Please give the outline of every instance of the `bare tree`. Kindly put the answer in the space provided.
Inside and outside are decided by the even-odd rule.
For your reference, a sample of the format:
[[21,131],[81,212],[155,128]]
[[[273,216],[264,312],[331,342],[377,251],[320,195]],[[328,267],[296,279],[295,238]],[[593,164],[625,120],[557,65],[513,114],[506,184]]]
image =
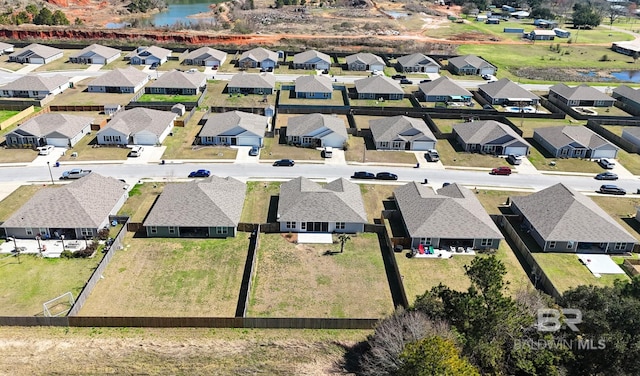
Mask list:
[[340,253],[343,253],[344,247],[347,241],[351,239],[351,238],[349,235],[345,234],[341,234],[338,236],[339,242],[340,240],[341,248]]

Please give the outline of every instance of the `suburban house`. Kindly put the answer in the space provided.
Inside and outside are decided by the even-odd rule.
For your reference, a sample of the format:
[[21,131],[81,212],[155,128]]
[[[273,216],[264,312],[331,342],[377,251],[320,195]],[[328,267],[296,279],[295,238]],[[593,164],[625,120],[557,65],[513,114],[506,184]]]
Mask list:
[[618,103],[623,110],[631,114],[636,116],[640,116],[640,90],[634,89],[626,85],[621,85],[612,90],[612,97],[618,101]]
[[298,77],[295,81],[295,94],[296,98],[321,99],[332,99],[333,87],[332,80],[328,77],[324,76],[310,75]]
[[236,236],[236,229],[240,220],[246,193],[246,184],[231,177],[224,178],[212,176],[203,180],[196,180],[185,183],[170,183],[166,185],[145,219],[143,225],[148,237],[172,237],[223,238]]
[[554,157],[559,158],[616,158],[618,148],[601,136],[584,126],[558,126],[554,127],[534,128],[533,138]]
[[281,184],[277,212],[277,216],[281,232],[312,232],[335,233],[354,233],[363,232],[367,217],[359,185],[342,178],[333,181],[323,186],[303,177],[299,177]]
[[404,91],[397,81],[385,76],[376,75],[354,81],[357,94],[357,99],[392,100],[400,100],[404,98]]
[[325,147],[327,146],[335,148],[342,149],[348,138],[347,127],[343,120],[337,116],[315,113],[288,118],[286,132],[286,139],[288,143],[308,147]]
[[267,125],[267,118],[263,116],[240,111],[231,111],[223,113],[213,114],[207,119],[198,136],[198,144],[203,145],[218,145],[249,146],[262,147],[264,135]]
[[244,72],[241,72],[234,75],[228,83],[227,86],[227,90],[229,94],[257,94],[266,95],[273,94],[275,87],[276,78],[273,74],[269,73],[252,74]]
[[278,65],[278,53],[261,47],[258,47],[243,53],[238,60],[238,67],[243,68],[259,68],[266,69],[270,68],[275,69]]
[[559,83],[549,88],[549,101],[553,103],[566,105],[571,107],[578,106],[609,107],[613,106],[616,100],[616,99],[588,85],[584,84],[574,87],[570,87],[563,83]]
[[621,136],[623,139],[628,141],[635,145],[635,146],[640,147],[640,127],[634,126],[630,126],[628,127],[623,127],[622,135]]
[[465,152],[475,152],[498,155],[528,155],[530,145],[508,125],[492,120],[485,121],[477,121],[454,124],[452,132],[455,140],[461,145]]
[[511,211],[520,217],[521,221],[520,228],[527,232],[531,236],[544,252],[566,252],[587,253],[592,252],[615,253],[631,252],[637,242],[636,238],[628,232],[592,200],[586,196],[561,183],[526,196],[514,196],[509,198]]
[[472,191],[456,183],[435,190],[417,182],[411,182],[395,189],[393,194],[407,235],[411,240],[411,249],[417,249],[420,245],[441,249],[447,249],[453,247],[471,248],[476,250],[489,249],[498,249],[500,241],[504,238],[495,224]]
[[460,75],[495,75],[497,68],[483,59],[474,55],[466,55],[464,56],[459,56],[448,60],[448,68],[452,73]]
[[30,44],[19,51],[9,54],[9,61],[12,62],[34,64],[45,64],[63,57],[63,50],[39,44]]
[[7,236],[25,239],[33,239],[39,235],[43,238],[55,238],[56,234],[64,235],[65,239],[82,239],[96,237],[99,231],[109,225],[109,216],[116,214],[128,197],[128,192],[125,188],[126,184],[114,178],[100,175],[94,172],[69,184],[50,186],[40,190],[1,225]]
[[478,86],[478,93],[490,103],[494,105],[515,105],[519,106],[528,105],[538,105],[540,98],[507,78],[501,78],[503,79]]
[[97,133],[97,143],[103,145],[125,145],[129,144],[138,145],[155,145],[160,144],[171,131],[174,121],[177,116],[175,113],[150,109],[141,107],[138,107],[116,113],[106,126]]
[[111,93],[127,93],[132,94],[137,92],[145,86],[149,82],[150,78],[148,74],[132,67],[126,68],[118,68],[108,72],[98,77],[90,82],[87,89],[88,92]]
[[69,78],[61,75],[56,75],[48,77],[45,77],[37,75],[26,75],[2,86],[0,86],[0,97],[29,98],[42,99],[46,97],[56,95],[61,93],[70,87],[70,83]]
[[369,53],[357,53],[346,57],[346,61],[347,69],[353,71],[383,71],[386,65],[383,59],[379,56]]
[[47,145],[51,145],[61,147],[72,147],[83,137],[90,132],[92,123],[94,119],[90,117],[81,116],[59,113],[49,112],[32,118],[21,124],[10,132],[6,134],[6,143],[8,146],[19,145],[31,145],[37,147]]
[[176,70],[173,70],[165,73],[145,88],[145,93],[172,95],[197,95],[202,93],[206,88],[206,75],[200,72],[184,72]]
[[625,55],[632,56],[636,53],[640,53],[640,44],[636,39],[628,41],[613,42],[611,47],[613,51],[620,53]]
[[0,55],[1,55],[14,52],[14,45],[8,43],[0,42]]
[[413,53],[415,54],[406,55],[398,58],[396,66],[397,70],[402,72],[409,73],[413,72],[428,73],[439,73],[441,66],[436,61],[429,57],[423,54],[419,53]]
[[435,148],[436,138],[424,121],[419,118],[412,118],[400,115],[401,116],[385,117],[369,121],[369,127],[372,134],[374,143],[377,150],[427,150]]
[[72,63],[87,64],[94,64],[105,65],[120,58],[122,51],[117,49],[96,44],[92,44],[79,52],[69,57],[69,61]]
[[165,63],[171,55],[172,51],[167,49],[156,46],[143,46],[139,47],[127,55],[126,54],[125,60],[129,60],[131,65],[152,65],[154,64],[161,65]]
[[429,82],[420,83],[418,86],[419,90],[419,95],[425,102],[456,102],[469,103],[472,99],[472,94],[467,90],[452,80],[445,76],[438,77],[439,78]]
[[309,50],[293,55],[293,69],[321,70],[328,70],[331,65],[331,60],[330,56],[324,53],[313,50]]
[[556,36],[556,35],[555,31],[546,29],[536,29],[532,31],[528,34],[528,38],[531,40],[554,40]]
[[208,47],[203,47],[190,52],[186,55],[184,59],[183,64],[188,65],[211,67],[214,69],[218,69],[225,62],[227,57],[227,53],[219,50]]

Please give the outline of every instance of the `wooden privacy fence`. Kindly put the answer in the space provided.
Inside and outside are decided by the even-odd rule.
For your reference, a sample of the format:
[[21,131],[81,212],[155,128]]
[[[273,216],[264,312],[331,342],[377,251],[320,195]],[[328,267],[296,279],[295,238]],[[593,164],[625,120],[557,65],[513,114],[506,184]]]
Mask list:
[[69,318],[69,326],[78,327],[154,327],[158,328],[173,327],[195,327],[218,328],[251,328],[274,329],[372,329],[379,320],[370,318],[267,318],[235,317],[231,318],[225,317],[87,317],[78,316]]
[[240,290],[235,316],[238,317],[243,317],[246,315],[246,311],[249,304],[249,300],[253,278],[255,270],[255,266],[257,251],[259,245],[260,233],[260,227],[259,225],[252,231],[248,250]]

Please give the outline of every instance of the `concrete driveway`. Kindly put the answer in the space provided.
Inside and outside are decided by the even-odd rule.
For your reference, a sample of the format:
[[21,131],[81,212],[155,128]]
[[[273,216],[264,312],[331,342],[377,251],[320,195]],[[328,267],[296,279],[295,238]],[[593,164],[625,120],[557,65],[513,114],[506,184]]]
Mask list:
[[26,74],[31,72],[41,66],[41,64],[25,64],[22,68],[14,72],[14,74]]
[[161,163],[162,157],[166,149],[166,146],[144,146],[144,149],[141,155],[137,157],[129,157],[122,163],[127,164],[134,164]]

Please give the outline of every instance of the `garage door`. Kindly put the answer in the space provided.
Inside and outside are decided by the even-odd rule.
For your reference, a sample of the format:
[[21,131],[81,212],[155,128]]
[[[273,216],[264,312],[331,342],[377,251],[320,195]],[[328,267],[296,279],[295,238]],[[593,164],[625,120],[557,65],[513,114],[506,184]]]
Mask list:
[[591,156],[591,158],[612,158],[612,159],[616,157],[616,151],[614,150],[593,150]]
[[137,135],[133,137],[133,143],[137,145],[147,145],[152,146],[156,144],[157,138],[155,135]]
[[483,68],[485,69],[481,69],[480,72],[482,74],[487,74],[491,75],[494,74],[494,70],[491,68]]
[[527,148],[525,147],[509,147],[505,148],[505,154],[508,155],[512,154],[513,155],[526,155],[527,151]]
[[48,145],[52,145],[58,147],[68,147],[68,139],[62,138],[47,138],[46,142],[47,142]]

